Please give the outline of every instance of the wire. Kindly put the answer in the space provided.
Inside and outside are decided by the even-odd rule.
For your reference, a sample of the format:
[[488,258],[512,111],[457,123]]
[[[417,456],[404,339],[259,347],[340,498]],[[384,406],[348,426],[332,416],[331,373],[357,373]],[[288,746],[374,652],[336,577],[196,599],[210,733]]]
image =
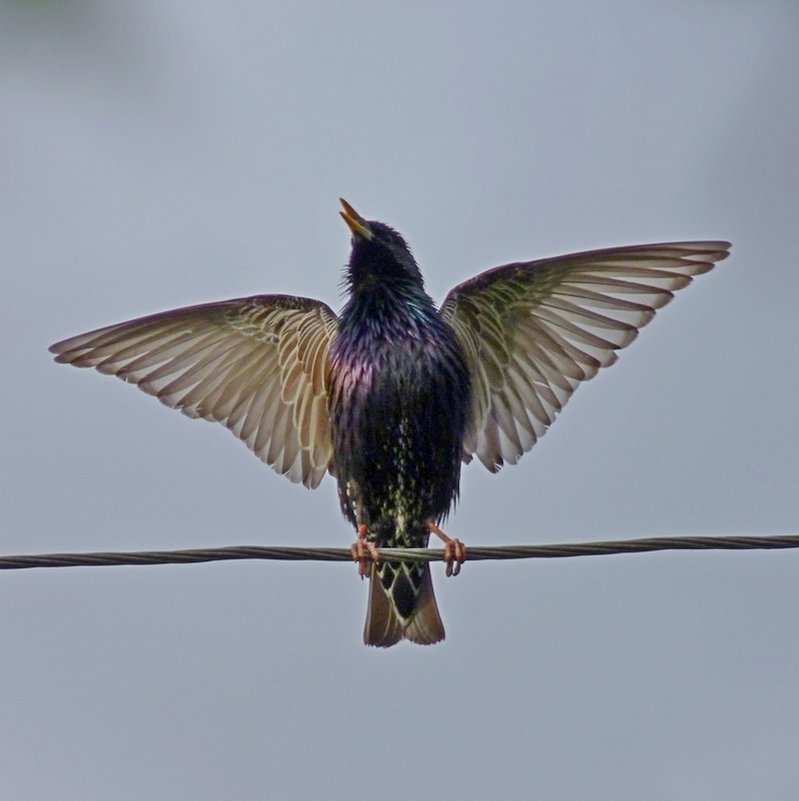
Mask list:
[[[74,553],[0,556],[0,570],[56,567],[185,564],[216,561],[264,559],[294,561],[308,560],[319,561],[353,561],[350,549],[333,548],[233,546],[215,548],[157,551]],[[799,548],[799,535],[780,535],[776,536],[724,536],[720,537],[692,536],[524,546],[468,547],[468,561],[544,558],[558,558],[636,553],[670,550],[734,550]],[[443,559],[444,550],[440,549],[417,548],[413,549],[380,548],[380,557],[386,561],[427,562]]]

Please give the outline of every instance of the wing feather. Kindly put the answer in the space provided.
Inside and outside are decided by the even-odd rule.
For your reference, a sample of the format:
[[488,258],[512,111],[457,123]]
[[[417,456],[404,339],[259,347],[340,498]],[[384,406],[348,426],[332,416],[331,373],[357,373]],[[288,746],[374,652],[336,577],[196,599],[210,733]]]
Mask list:
[[115,325],[67,339],[51,346],[57,361],[118,376],[188,416],[223,423],[266,463],[292,480],[316,487],[332,463],[332,444],[327,404],[329,381],[329,347],[339,328],[336,316],[327,305],[311,299],[275,295],[244,298],[175,310]]
[[666,243],[586,252],[556,258],[505,265],[486,272],[452,289],[442,305],[441,314],[452,326],[465,353],[472,377],[473,397],[469,424],[464,439],[464,460],[476,455],[489,470],[498,470],[505,461],[514,463],[545,433],[578,385],[617,360],[617,351],[629,345],[660,308],[671,301],[674,292],[690,284],[693,277],[707,272],[728,254],[730,243],[719,241]]

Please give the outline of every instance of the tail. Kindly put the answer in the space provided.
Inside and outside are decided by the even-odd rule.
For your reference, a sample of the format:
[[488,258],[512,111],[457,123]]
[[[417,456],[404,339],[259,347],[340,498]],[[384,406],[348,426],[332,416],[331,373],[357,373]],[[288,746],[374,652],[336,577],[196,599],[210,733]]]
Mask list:
[[365,644],[380,647],[389,647],[404,639],[419,644],[433,644],[443,640],[445,633],[435,598],[429,564],[384,562],[372,565],[370,576],[370,591],[364,635]]

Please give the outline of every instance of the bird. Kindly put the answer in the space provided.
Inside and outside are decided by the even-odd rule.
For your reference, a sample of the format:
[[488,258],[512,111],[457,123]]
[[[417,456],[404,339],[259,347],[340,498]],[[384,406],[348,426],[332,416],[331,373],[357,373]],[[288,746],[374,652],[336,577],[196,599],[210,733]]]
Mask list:
[[456,575],[467,557],[465,545],[439,528],[458,501],[461,467],[475,459],[492,473],[519,460],[550,427],[578,385],[610,366],[676,292],[729,255],[727,241],[680,241],[602,249],[497,266],[456,285],[438,307],[425,289],[423,275],[403,235],[382,222],[365,219],[343,198],[341,214],[351,233],[351,252],[344,271],[345,304],[338,315],[321,300],[278,294],[257,295],[171,310],[98,329],[51,345],[56,361],[115,375],[189,417],[222,423],[269,466],[292,481],[315,489],[328,473],[336,480],[341,511],[358,533],[351,550],[361,575],[370,578],[364,643],[387,648],[403,640],[421,644],[439,643],[446,635],[434,593],[429,563],[380,560],[381,547],[427,547],[431,533],[444,539],[447,575]]

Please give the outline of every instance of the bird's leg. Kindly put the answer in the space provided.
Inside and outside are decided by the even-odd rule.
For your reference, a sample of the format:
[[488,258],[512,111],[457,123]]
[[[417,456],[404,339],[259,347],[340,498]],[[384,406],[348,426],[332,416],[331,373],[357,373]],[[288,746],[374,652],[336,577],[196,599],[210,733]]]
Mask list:
[[359,575],[363,578],[369,571],[369,562],[378,562],[380,557],[376,546],[373,541],[369,539],[369,514],[363,503],[362,495],[359,484],[353,480],[349,480],[346,486],[346,493],[358,526],[357,538],[351,547],[352,559],[357,562]]
[[351,547],[351,552],[353,560],[358,562],[358,572],[362,579],[367,574],[369,562],[376,562],[380,559],[378,550],[374,543],[368,539],[369,530],[367,524],[361,523],[358,528],[358,532],[357,539]]
[[467,551],[465,546],[458,538],[451,538],[442,531],[435,522],[431,520],[427,522],[427,527],[430,532],[435,534],[445,543],[444,552],[444,560],[446,564],[446,576],[455,576],[459,574],[461,569],[462,564],[466,561],[467,555]]

